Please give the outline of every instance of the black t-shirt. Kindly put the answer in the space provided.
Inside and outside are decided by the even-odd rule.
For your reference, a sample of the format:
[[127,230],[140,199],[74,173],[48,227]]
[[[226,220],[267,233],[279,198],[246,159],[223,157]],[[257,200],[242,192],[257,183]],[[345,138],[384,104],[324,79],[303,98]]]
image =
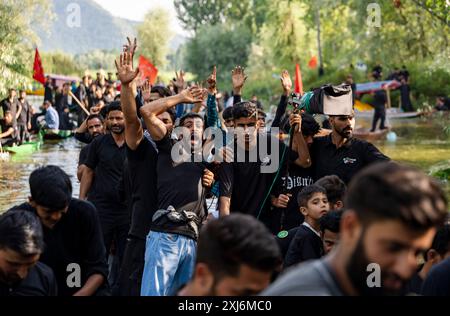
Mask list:
[[[157,183],[158,209],[162,209],[166,210],[169,206],[173,206],[177,210],[185,210],[194,211],[201,220],[206,216],[205,193],[205,189],[202,184],[202,179],[204,171],[206,167],[204,163],[190,162],[174,163],[171,156],[171,151],[173,146],[173,142],[168,136],[160,141],[156,142],[158,150],[157,171]],[[151,225],[151,231],[180,234],[195,239],[195,235],[186,223],[177,224],[167,220],[167,217],[162,217]]]
[[284,263],[284,267],[288,267],[295,264],[305,261],[313,259],[317,259],[321,257],[324,253],[322,241],[320,237],[308,227],[302,224],[297,230],[295,235],[289,246],[285,259]]
[[128,169],[131,182],[132,199],[131,204],[131,224],[129,234],[144,240],[149,231],[152,219],[154,213],[157,209],[158,204],[157,195],[157,186],[156,171],[158,154],[156,149],[150,140],[144,137],[139,144],[136,150],[132,150],[127,147]]
[[384,108],[387,101],[387,99],[386,92],[383,90],[379,90],[374,93],[374,97],[373,106],[376,108]]
[[314,169],[311,167],[307,168],[303,168],[295,164],[294,161],[298,158],[298,154],[292,150],[290,157],[289,174],[284,174],[281,178],[280,187],[275,190],[274,192],[277,198],[279,194],[291,194],[291,196],[287,208],[278,208],[272,207],[271,214],[272,218],[270,222],[274,225],[268,228],[275,234],[276,234],[283,230],[287,231],[298,226],[303,223],[304,217],[300,212],[297,200],[297,196],[301,189],[314,183]]
[[18,284],[10,285],[4,284],[0,282],[0,297],[5,296],[57,296],[57,285],[54,274],[50,267],[40,262],[39,262],[29,270],[27,277]]
[[425,296],[450,296],[450,258],[448,258],[443,261],[439,263],[431,269],[424,282],[421,290],[421,294]]
[[84,165],[87,158],[88,153],[89,149],[89,145],[85,145],[81,150],[79,155],[79,159],[78,166],[83,165]]
[[[70,202],[68,210],[62,217],[60,221],[51,229],[43,226],[44,234],[44,241],[46,246],[44,252],[41,256],[40,261],[51,267],[55,275],[58,286],[58,295],[63,296],[68,296],[72,295],[80,289],[78,288],[69,288],[66,281],[68,277],[73,270],[67,273],[68,265],[74,263],[80,265],[81,277],[81,286],[83,286],[88,278],[94,274],[100,274],[107,278],[108,274],[108,267],[106,261],[106,252],[103,240],[99,219],[95,208],[91,203],[73,198]],[[12,208],[18,210],[26,210],[36,214],[36,210],[27,203]]]
[[86,144],[90,144],[91,143],[93,139],[91,135],[88,133],[75,133],[74,135],[75,139],[81,142]]
[[100,216],[122,216],[127,217],[126,209],[118,193],[119,181],[121,181],[124,162],[126,157],[126,145],[118,147],[111,133],[96,137],[89,146],[87,158],[84,164],[95,172],[94,179],[88,196],[88,200],[93,202],[99,212]]
[[[273,225],[271,222],[272,217],[270,213],[271,203],[270,193],[280,185],[280,176],[275,179],[277,172],[265,173],[261,172],[261,167],[273,164],[282,168],[279,174],[283,174],[284,164],[281,159],[286,147],[283,143],[276,139],[273,142],[277,144],[278,148],[272,148],[270,140],[271,135],[267,133],[269,155],[278,149],[278,157],[262,156],[262,152],[258,149],[257,162],[250,162],[246,156],[246,162],[237,162],[237,149],[234,150],[235,156],[234,162],[230,163],[223,163],[219,169],[220,192],[220,196],[231,197],[230,213],[240,213],[249,214],[257,217],[269,227]],[[276,157],[278,161],[270,161]],[[264,200],[269,193],[269,195],[263,205]],[[286,150],[285,156],[289,155]],[[286,156],[283,160],[288,158]],[[272,190],[270,191],[272,185]]]
[[366,141],[353,138],[349,139],[344,145],[338,148],[332,143],[331,134],[327,136],[315,138],[312,146],[310,150],[316,180],[328,175],[336,175],[347,184],[348,184],[354,175],[369,164],[377,162],[387,161],[390,159],[383,154],[372,144]]

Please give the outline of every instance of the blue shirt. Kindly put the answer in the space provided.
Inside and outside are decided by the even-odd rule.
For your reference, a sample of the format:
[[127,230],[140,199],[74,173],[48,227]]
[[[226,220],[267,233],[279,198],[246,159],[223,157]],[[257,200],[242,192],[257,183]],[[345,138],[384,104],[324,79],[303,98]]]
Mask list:
[[57,112],[53,107],[49,107],[46,112],[45,117],[46,127],[50,129],[59,129],[59,116]]

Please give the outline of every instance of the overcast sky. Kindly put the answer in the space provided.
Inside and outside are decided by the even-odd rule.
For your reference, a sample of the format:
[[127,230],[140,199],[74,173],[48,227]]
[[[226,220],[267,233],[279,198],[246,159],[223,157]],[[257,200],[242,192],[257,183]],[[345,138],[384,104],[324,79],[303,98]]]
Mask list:
[[170,14],[172,23],[171,22],[171,26],[176,33],[181,34],[185,34],[176,17],[176,12],[172,0],[93,0],[96,2],[115,16],[137,21],[142,21],[146,12],[151,9],[155,7],[162,7],[168,10]]

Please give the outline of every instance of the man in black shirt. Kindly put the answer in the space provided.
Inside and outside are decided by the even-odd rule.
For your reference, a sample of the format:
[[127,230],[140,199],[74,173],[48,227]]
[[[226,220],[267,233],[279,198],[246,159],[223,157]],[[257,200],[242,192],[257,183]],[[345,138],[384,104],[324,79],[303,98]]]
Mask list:
[[47,166],[34,170],[29,179],[31,195],[28,202],[13,208],[13,210],[25,210],[37,215],[42,223],[44,234],[45,249],[41,256],[41,261],[53,269],[58,286],[58,296],[81,296],[106,295],[110,292],[106,279],[108,271],[106,261],[106,255],[99,220],[95,207],[90,203],[72,198],[72,187],[69,176],[57,166]]
[[26,99],[26,92],[20,89],[19,94],[19,109],[17,121],[18,140],[20,144],[26,141],[29,141],[30,137],[29,132],[28,132],[31,128],[31,107],[30,103]]
[[0,296],[57,296],[57,287],[53,271],[46,265],[38,261],[44,249],[44,241],[42,227],[38,217],[24,210],[6,212],[6,213],[0,216]]
[[315,138],[311,150],[312,162],[314,167],[316,180],[327,175],[336,175],[347,184],[358,171],[375,162],[390,160],[384,155],[373,145],[363,140],[356,139],[352,137],[353,130],[355,122],[354,114],[349,115],[331,115],[329,120],[332,127],[332,132],[327,136]]
[[10,110],[7,110],[4,114],[4,118],[0,119],[0,141],[2,146],[12,146],[16,141],[16,139],[15,134],[16,136],[15,129],[13,123],[13,118],[12,114]]
[[[285,194],[274,195],[274,189],[280,185],[280,175],[283,174],[284,162],[288,158],[289,154],[287,147],[276,138],[277,135],[258,133],[257,107],[251,102],[242,102],[234,105],[233,110],[234,127],[236,132],[237,140],[234,145],[234,161],[230,163],[223,163],[220,168],[220,198],[219,203],[220,215],[224,216],[234,212],[250,214],[261,220],[269,227],[273,226],[271,211],[271,205],[280,208],[285,208],[289,201],[289,196]],[[297,127],[294,136],[297,140],[296,144],[302,144],[307,151],[307,146]],[[295,164],[306,165],[310,155],[301,155],[295,160]],[[297,114],[296,123],[302,119]]]
[[408,166],[387,162],[373,165],[360,172],[351,182],[345,203],[346,209],[342,216],[340,227],[340,241],[334,250],[322,259],[299,265],[278,279],[263,295],[398,295],[405,294],[405,285],[418,269],[418,261],[431,245],[438,226],[442,225],[447,215],[448,206],[445,195],[439,184],[422,172]]
[[[270,222],[274,225],[269,229],[275,234],[280,233],[282,237],[291,229],[297,228],[303,222],[304,217],[299,210],[297,199],[298,194],[302,188],[313,184],[314,180],[314,171],[312,167],[307,164],[303,164],[304,168],[293,162],[298,159],[300,155],[306,155],[298,152],[297,138],[294,137],[289,159],[289,167],[286,174],[281,177],[281,184],[279,188],[276,188],[277,192],[287,195],[289,199],[286,207],[274,208],[271,212],[272,219]],[[304,113],[301,116],[300,128],[301,126],[301,134],[307,147],[307,151],[313,145],[314,136],[320,131],[320,126],[311,115]],[[284,133],[289,134],[291,124],[290,124],[287,116],[282,120],[281,129]]]
[[44,102],[47,101],[52,102],[50,103],[54,104],[53,89],[55,85],[53,84],[52,83],[52,79],[49,77],[51,76],[46,76],[46,78],[44,88]]
[[[205,188],[207,184],[202,179],[206,169],[205,165],[197,159],[202,156],[202,141],[204,123],[202,117],[197,114],[191,113],[184,116],[180,121],[180,126],[184,127],[179,142],[175,144],[168,133],[166,126],[157,116],[180,103],[194,103],[202,101],[203,90],[193,87],[174,96],[157,100],[145,105],[140,110],[152,138],[156,141],[158,150],[157,175],[158,211],[154,214],[146,244],[145,261],[141,290],[141,296],[157,296],[166,295],[173,292],[184,284],[191,278],[194,268],[198,232],[202,222],[206,219]],[[172,157],[172,151],[176,153],[182,152],[181,157]]]
[[[83,124],[85,125],[91,140],[99,136],[104,134],[104,130],[103,119],[100,115],[96,114],[90,114],[87,118]],[[79,159],[77,171],[77,179],[81,182],[82,177],[85,167],[85,161],[86,161],[89,148],[87,144],[81,150],[79,155]]]
[[[121,82],[121,100],[125,123],[125,140],[127,148],[127,170],[131,194],[131,200],[128,206],[131,210],[131,222],[123,261],[119,277],[119,294],[123,296],[139,296],[144,265],[145,245],[145,240],[150,228],[152,217],[157,208],[156,164],[157,158],[157,149],[150,135],[144,129],[138,117],[135,97],[136,89],[135,79],[137,72],[133,69],[132,58],[124,59],[133,55],[135,48],[130,45],[127,52],[121,55],[121,61],[116,64],[118,77]],[[161,113],[158,118],[165,124],[169,134],[172,130],[174,121],[174,111]],[[148,99],[150,86],[148,82],[144,86],[145,101],[149,101]]]
[[126,242],[126,238],[129,227],[129,215],[126,207],[118,192],[119,184],[122,178],[123,168],[126,155],[126,151],[124,129],[124,116],[119,102],[112,102],[107,109],[107,124],[111,133],[96,137],[89,146],[89,149],[80,186],[80,199],[87,199],[95,205],[99,214],[106,249],[109,254],[113,239],[115,240],[117,251],[119,266],[123,257]]
[[377,127],[378,120],[380,120],[380,130],[386,129],[385,123],[386,115],[386,104],[387,100],[386,91],[384,90],[379,90],[375,92],[374,93],[374,100],[372,105],[374,108],[374,115],[373,119],[371,132],[375,131]]
[[9,91],[8,97],[0,102],[0,107],[1,105],[3,116],[7,111],[11,111],[12,116],[13,120],[13,126],[16,127],[19,106],[18,101],[16,97],[17,93],[15,89],[11,88]]

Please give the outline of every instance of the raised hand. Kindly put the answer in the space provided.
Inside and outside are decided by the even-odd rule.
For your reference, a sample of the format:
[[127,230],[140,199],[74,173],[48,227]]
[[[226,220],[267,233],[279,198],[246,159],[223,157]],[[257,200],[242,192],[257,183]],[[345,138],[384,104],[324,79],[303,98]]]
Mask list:
[[123,52],[126,52],[131,53],[131,54],[134,58],[134,54],[137,49],[137,40],[135,37],[133,43],[131,41],[129,37],[127,37],[128,44],[124,44],[123,47]]
[[198,103],[203,101],[204,99],[204,89],[194,86],[187,89],[182,90],[180,94],[182,95],[183,99],[183,103]]
[[289,118],[289,121],[291,128],[295,126],[295,130],[293,130],[297,133],[301,131],[301,129],[302,119],[300,114],[291,114]]
[[150,102],[151,91],[151,87],[152,88],[150,83],[147,78],[141,88],[142,89],[142,93],[144,100],[145,103]]
[[242,89],[246,80],[247,80],[247,76],[245,74],[245,69],[240,66],[236,66],[232,71],[232,79],[233,89],[236,94],[241,95]]
[[209,94],[215,94],[217,91],[217,75],[216,66],[214,66],[212,74],[208,77],[207,81],[208,85],[208,90]]
[[125,52],[120,55],[120,57],[119,62],[116,58],[115,63],[119,79],[123,85],[127,85],[130,83],[138,76],[139,72],[139,68],[133,69],[133,58],[131,53],[129,52]]
[[214,173],[207,169],[205,169],[203,175],[202,179],[202,183],[204,187],[211,187],[214,181]]
[[290,77],[289,72],[286,70],[284,70],[281,74],[280,78],[283,89],[285,94],[289,94],[292,88],[292,81]]
[[180,92],[186,88],[186,83],[184,78],[185,74],[186,73],[182,70],[180,70],[179,73],[175,72],[175,80],[172,80],[173,84],[178,90],[178,92]]

